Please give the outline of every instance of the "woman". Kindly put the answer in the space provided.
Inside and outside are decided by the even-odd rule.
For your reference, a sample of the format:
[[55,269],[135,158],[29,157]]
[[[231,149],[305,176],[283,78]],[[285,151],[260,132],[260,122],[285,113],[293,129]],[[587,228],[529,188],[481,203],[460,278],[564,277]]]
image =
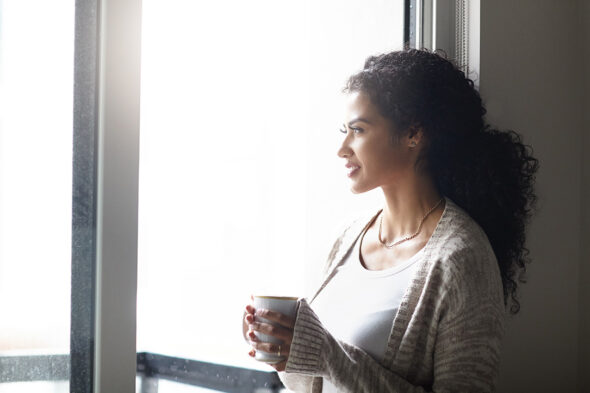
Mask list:
[[[287,387],[298,392],[406,392],[493,391],[497,377],[506,310],[517,313],[519,309],[516,290],[526,264],[525,227],[534,204],[533,181],[538,164],[516,133],[493,130],[484,121],[485,110],[472,82],[450,62],[437,54],[422,50],[405,50],[368,58],[362,71],[352,76],[347,83],[347,117],[343,126],[344,140],[337,154],[344,159],[353,192],[360,193],[379,187],[383,191],[385,204],[381,210],[352,224],[337,240],[328,259],[323,284],[309,301],[301,298],[295,321],[277,313],[246,307],[245,324],[252,348],[250,357],[258,350],[279,353],[287,360],[274,366]],[[281,345],[258,342],[253,331],[270,334],[283,340]],[[278,329],[256,320],[259,315],[282,325]]]

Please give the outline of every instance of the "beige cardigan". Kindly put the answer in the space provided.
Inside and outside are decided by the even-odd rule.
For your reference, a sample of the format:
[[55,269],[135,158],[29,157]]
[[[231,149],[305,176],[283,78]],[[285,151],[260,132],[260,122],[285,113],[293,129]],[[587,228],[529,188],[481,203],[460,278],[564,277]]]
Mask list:
[[[501,341],[503,336],[506,313],[500,272],[492,249],[484,232],[463,210],[447,198],[445,210],[431,238],[424,248],[424,256],[403,298],[393,323],[384,358],[380,363],[359,348],[337,340],[326,330],[305,299],[300,299],[293,340],[285,372],[279,373],[280,378],[289,389],[298,392],[321,393],[322,377],[327,378],[343,392],[367,393],[390,392],[493,392],[498,375]],[[338,238],[328,259],[325,280],[311,300],[328,284],[364,229],[372,219],[367,218],[354,223]]]

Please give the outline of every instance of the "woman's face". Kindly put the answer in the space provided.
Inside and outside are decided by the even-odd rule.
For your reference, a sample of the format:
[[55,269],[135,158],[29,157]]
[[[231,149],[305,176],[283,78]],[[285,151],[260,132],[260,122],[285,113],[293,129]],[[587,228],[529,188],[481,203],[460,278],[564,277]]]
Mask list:
[[338,151],[338,156],[346,160],[347,175],[351,181],[351,192],[356,193],[362,193],[378,187],[395,187],[400,185],[407,176],[412,176],[414,172],[414,164],[416,159],[415,148],[409,146],[412,140],[408,136],[392,139],[393,126],[391,121],[382,116],[364,92],[351,92],[345,98],[345,121],[341,130],[345,134],[343,142]]

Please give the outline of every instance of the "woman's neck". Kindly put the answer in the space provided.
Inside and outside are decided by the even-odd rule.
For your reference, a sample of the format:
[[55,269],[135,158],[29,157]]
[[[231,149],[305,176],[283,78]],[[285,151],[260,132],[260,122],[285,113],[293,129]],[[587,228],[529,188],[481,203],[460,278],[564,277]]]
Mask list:
[[[383,210],[382,229],[382,238],[385,242],[390,243],[404,237],[412,234],[416,232],[425,214],[429,212],[441,199],[442,197],[436,188],[432,179],[428,176],[415,176],[410,179],[405,184],[392,187],[382,187],[385,199],[385,205]],[[430,214],[435,216],[434,211]]]

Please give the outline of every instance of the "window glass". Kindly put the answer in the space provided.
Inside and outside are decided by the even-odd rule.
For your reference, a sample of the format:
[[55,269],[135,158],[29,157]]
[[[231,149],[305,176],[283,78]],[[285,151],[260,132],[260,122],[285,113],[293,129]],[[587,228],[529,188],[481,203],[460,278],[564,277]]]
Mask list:
[[171,381],[161,380],[158,383],[158,393],[218,393],[221,391],[194,386],[183,384]]
[[[72,185],[72,117],[74,21],[74,0],[51,2],[40,0],[1,0],[0,5],[0,306],[2,313],[0,320],[0,356],[54,354],[68,354],[70,334],[71,205]],[[68,390],[67,382],[42,382],[16,383],[0,384],[0,391],[55,392]]]
[[27,382],[5,383],[0,384],[0,393],[69,393],[69,385],[68,381],[54,381],[50,382],[46,381],[36,381],[32,382]]
[[275,1],[271,0],[202,2],[183,0],[143,0],[141,128],[139,220],[138,350],[248,367],[260,367],[250,359],[241,332],[242,311],[251,293],[306,296],[313,290],[337,229],[358,211],[378,203],[379,194],[353,195],[348,190],[344,164],[336,155],[342,136],[341,91],[347,76],[361,68],[366,56],[403,47],[403,0]]

